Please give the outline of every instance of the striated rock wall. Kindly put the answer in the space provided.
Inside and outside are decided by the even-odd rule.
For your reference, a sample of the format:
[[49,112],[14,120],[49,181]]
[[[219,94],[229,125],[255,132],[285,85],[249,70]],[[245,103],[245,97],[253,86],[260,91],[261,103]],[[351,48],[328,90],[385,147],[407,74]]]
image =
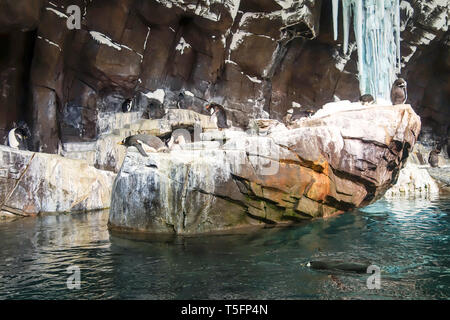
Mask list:
[[110,172],[95,169],[83,161],[67,159],[56,155],[15,150],[8,147],[0,146],[0,211],[20,215],[27,216],[50,212],[62,212],[89,211],[110,208],[111,188],[115,175]]
[[420,132],[420,119],[409,105],[350,108],[327,115],[304,119],[291,129],[279,127],[262,135],[253,135],[237,131],[211,131],[201,135],[202,141],[184,145],[182,150],[169,153],[153,153],[147,158],[142,157],[133,147],[129,149],[113,187],[109,225],[112,229],[156,233],[194,234],[260,224],[274,224],[328,216],[370,204],[382,196],[395,182]]
[[[121,106],[125,99],[134,99],[133,111],[143,113],[162,104],[165,109],[175,107],[180,92],[185,94],[186,107],[201,113],[206,100],[213,100],[224,105],[234,125],[245,127],[251,118],[271,118],[280,120],[294,104],[313,109],[335,99],[350,99],[354,101],[359,97],[354,39],[350,39],[351,50],[344,56],[340,42],[332,40],[331,1],[231,0],[218,1],[162,0],[60,0],[18,1],[0,0],[0,143],[14,122],[24,117],[33,127],[33,150],[56,153],[60,143],[92,142],[105,133],[104,115],[121,112]],[[448,136],[448,72],[448,1],[401,0],[403,75],[409,83],[409,100],[430,128],[429,141]],[[81,30],[70,30],[66,27],[68,6],[76,4],[81,8]],[[163,88],[165,95],[161,102],[142,95]]]

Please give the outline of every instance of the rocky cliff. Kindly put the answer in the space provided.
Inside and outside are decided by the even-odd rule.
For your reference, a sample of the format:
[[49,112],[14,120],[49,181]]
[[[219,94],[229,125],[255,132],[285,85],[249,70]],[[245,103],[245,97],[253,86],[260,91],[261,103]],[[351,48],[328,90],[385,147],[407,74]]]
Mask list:
[[90,166],[85,161],[68,159],[60,156],[48,154],[14,150],[8,147],[0,146],[0,216],[11,214],[22,216],[32,216],[42,213],[61,213],[66,212],[89,211],[109,208],[110,204],[112,184],[115,176],[112,172],[98,170]]
[[114,230],[160,233],[193,234],[214,231],[219,231],[252,225],[278,224],[318,217],[324,217],[367,205],[380,198],[395,182],[419,134],[421,125],[420,119],[409,105],[362,107],[355,107],[348,102],[326,107],[311,118],[304,118],[289,129],[281,125],[268,125],[268,130],[254,134],[238,131],[211,131],[200,134],[201,141],[182,145],[180,150],[167,153],[151,153],[149,157],[143,157],[133,148],[129,148],[123,164],[113,186],[109,225]]
[[[251,118],[269,117],[280,120],[292,106],[316,109],[325,103],[337,99],[355,100],[359,95],[357,80],[354,39],[350,39],[351,50],[344,56],[341,43],[332,38],[331,1],[309,0],[294,1],[280,0],[67,0],[0,0],[0,138],[3,142],[14,120],[27,120],[33,131],[33,150],[56,153],[67,143],[89,143],[108,133],[107,120],[122,112],[121,106],[128,99],[133,100],[133,112],[152,118],[164,116],[161,110],[173,107],[181,100],[185,106],[201,113],[205,100],[213,100],[224,105],[234,125],[244,127]],[[430,143],[438,137],[447,137],[449,133],[449,69],[448,1],[401,0],[403,75],[409,83],[408,101],[424,120],[423,140]],[[69,30],[66,24],[70,14],[66,11],[72,4],[80,7],[81,21],[80,29]],[[154,94],[160,88],[164,95]]]

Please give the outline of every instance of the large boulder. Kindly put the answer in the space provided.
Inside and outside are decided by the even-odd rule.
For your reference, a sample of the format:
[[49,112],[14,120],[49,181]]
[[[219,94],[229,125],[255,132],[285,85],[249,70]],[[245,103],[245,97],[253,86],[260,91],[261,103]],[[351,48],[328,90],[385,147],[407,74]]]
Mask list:
[[409,105],[348,108],[302,120],[290,130],[281,126],[263,135],[251,135],[244,132],[232,131],[207,132],[201,135],[203,143],[195,142],[171,153],[152,153],[148,158],[142,157],[133,147],[129,149],[113,187],[109,225],[114,230],[160,233],[193,234],[214,231],[219,231],[257,224],[276,224],[328,216],[370,204],[380,198],[395,182],[420,132],[421,121]]
[[89,211],[109,208],[110,204],[111,188],[115,175],[110,172],[98,170],[88,165],[85,161],[73,160],[50,154],[29,152],[16,150],[8,147],[0,146],[0,211],[2,211],[24,216],[36,215],[40,213],[56,213],[80,211]]

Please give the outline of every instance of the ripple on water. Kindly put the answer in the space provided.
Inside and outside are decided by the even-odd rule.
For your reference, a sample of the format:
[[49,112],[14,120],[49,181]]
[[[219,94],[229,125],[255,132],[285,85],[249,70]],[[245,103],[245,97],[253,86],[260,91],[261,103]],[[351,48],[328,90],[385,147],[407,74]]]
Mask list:
[[[0,225],[0,298],[5,299],[254,299],[425,299],[434,298],[445,299],[450,296],[450,258],[448,249],[450,236],[450,199],[413,199],[381,200],[365,209],[322,220],[316,220],[293,227],[257,230],[244,234],[206,236],[148,241],[126,239],[110,234],[107,229],[108,212],[96,212],[88,214],[52,216],[18,220]],[[381,268],[381,290],[369,290],[366,285],[368,274],[357,274],[341,272],[311,270],[303,265],[311,259],[367,260]],[[81,271],[81,290],[69,290],[66,285],[68,266],[77,265]]]

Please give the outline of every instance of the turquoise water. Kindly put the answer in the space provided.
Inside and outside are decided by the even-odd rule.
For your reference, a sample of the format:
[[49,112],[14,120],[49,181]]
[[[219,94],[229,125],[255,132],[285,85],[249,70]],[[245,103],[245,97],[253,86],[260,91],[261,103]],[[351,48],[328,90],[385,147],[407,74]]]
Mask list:
[[[161,239],[131,240],[108,233],[107,226],[108,212],[28,218],[0,224],[0,299],[263,299],[448,299],[450,295],[450,198],[382,201],[360,211],[351,212],[325,220],[316,220],[291,227],[254,230],[241,234],[184,238],[180,237]],[[366,283],[369,274],[358,274],[341,272],[312,270],[304,265],[310,259],[329,259],[368,260],[381,268],[381,289],[368,289]],[[80,268],[80,289],[68,289],[66,283],[68,277],[67,268],[74,265]]]

